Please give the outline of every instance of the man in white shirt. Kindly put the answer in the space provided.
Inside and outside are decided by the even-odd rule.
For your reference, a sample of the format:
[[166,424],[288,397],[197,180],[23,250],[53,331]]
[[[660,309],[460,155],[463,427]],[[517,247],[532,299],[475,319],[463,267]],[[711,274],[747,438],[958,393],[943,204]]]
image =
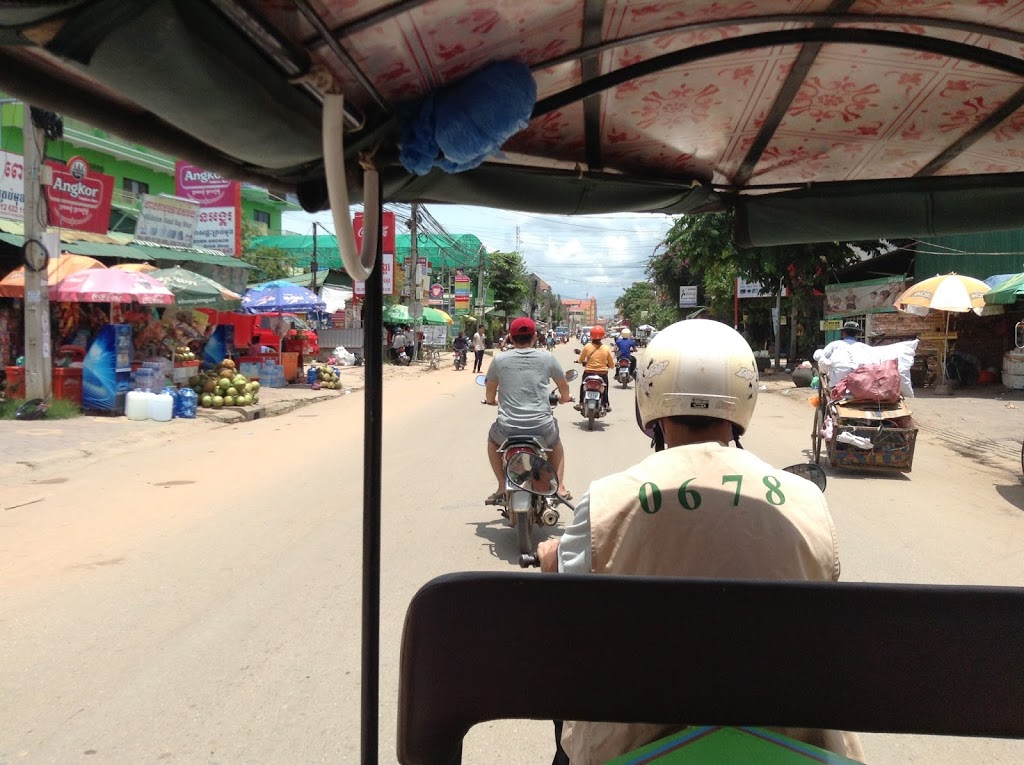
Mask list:
[[477,332],[473,335],[472,342],[472,346],[474,353],[474,362],[473,373],[480,373],[482,370],[482,363],[484,355],[486,340],[485,330],[483,325],[479,325]]
[[818,364],[819,373],[828,374],[829,387],[833,387],[855,369],[863,364],[873,363],[871,347],[857,339],[861,334],[860,325],[855,321],[847,321],[840,332],[840,339],[832,342],[813,354],[813,358]]

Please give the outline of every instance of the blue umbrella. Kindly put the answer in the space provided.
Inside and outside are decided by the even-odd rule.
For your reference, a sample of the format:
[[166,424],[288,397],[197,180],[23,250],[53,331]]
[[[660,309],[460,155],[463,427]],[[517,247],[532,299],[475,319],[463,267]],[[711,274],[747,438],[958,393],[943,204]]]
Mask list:
[[250,313],[279,312],[289,311],[308,312],[325,309],[327,304],[309,289],[284,280],[278,280],[265,283],[249,289],[242,298],[242,309]]

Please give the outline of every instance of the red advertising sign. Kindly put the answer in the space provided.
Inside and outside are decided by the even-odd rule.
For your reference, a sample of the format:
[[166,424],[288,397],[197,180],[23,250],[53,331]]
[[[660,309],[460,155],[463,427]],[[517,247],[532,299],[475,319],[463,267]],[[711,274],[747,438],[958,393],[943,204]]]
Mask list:
[[78,156],[70,158],[65,166],[51,160],[45,163],[52,169],[52,183],[46,189],[50,225],[58,227],[103,234],[107,233],[109,229],[114,178],[106,174],[91,172],[87,162]]
[[[382,262],[378,264],[382,271],[382,294],[389,295],[394,294],[394,262],[395,240],[395,217],[393,212],[382,212],[382,232],[383,236],[382,249]],[[353,227],[356,250],[361,252],[363,237],[363,212],[353,214]],[[354,281],[354,296],[359,297],[365,296],[365,281]]]
[[219,250],[236,257],[241,256],[241,183],[227,179],[217,173],[199,168],[180,160],[176,162],[176,196],[196,202],[200,205],[201,211],[192,246]]

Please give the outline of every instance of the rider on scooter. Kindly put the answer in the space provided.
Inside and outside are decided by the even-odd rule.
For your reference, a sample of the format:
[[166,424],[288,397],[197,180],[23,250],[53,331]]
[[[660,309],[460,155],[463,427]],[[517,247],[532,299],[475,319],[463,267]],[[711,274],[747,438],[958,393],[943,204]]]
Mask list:
[[621,330],[619,339],[615,341],[617,356],[620,360],[624,356],[628,357],[630,361],[630,374],[635,380],[636,374],[636,358],[633,353],[637,346],[631,335],[631,331],[628,327]]
[[[603,326],[598,325],[590,328],[590,342],[585,346],[578,359],[578,363],[585,365],[585,371],[582,377],[585,382],[587,375],[596,375],[602,377],[605,383],[602,403],[606,412],[611,412],[611,407],[608,399],[609,377],[609,371],[614,365],[615,361],[614,356],[610,349],[602,345],[602,341],[605,336],[605,330]],[[584,398],[584,384],[581,382],[579,401],[582,402]],[[582,411],[582,403],[575,406],[578,411]]]
[[463,369],[465,365],[465,359],[469,345],[469,341],[464,335],[462,331],[459,331],[453,342],[453,350],[457,355],[462,354]]

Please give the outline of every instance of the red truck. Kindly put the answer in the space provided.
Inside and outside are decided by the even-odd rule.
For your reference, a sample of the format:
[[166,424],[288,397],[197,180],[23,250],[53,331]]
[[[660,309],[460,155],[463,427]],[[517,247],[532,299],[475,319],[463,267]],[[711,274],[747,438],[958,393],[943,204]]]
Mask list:
[[[284,313],[247,314],[232,312],[219,312],[209,309],[200,309],[210,317],[211,321],[220,324],[232,324],[235,328],[235,345],[240,351],[248,346],[265,346],[281,351],[298,353],[307,358],[315,358],[319,352],[319,345],[316,333],[302,318],[294,314]],[[278,330],[287,328],[286,334],[282,337]]]

